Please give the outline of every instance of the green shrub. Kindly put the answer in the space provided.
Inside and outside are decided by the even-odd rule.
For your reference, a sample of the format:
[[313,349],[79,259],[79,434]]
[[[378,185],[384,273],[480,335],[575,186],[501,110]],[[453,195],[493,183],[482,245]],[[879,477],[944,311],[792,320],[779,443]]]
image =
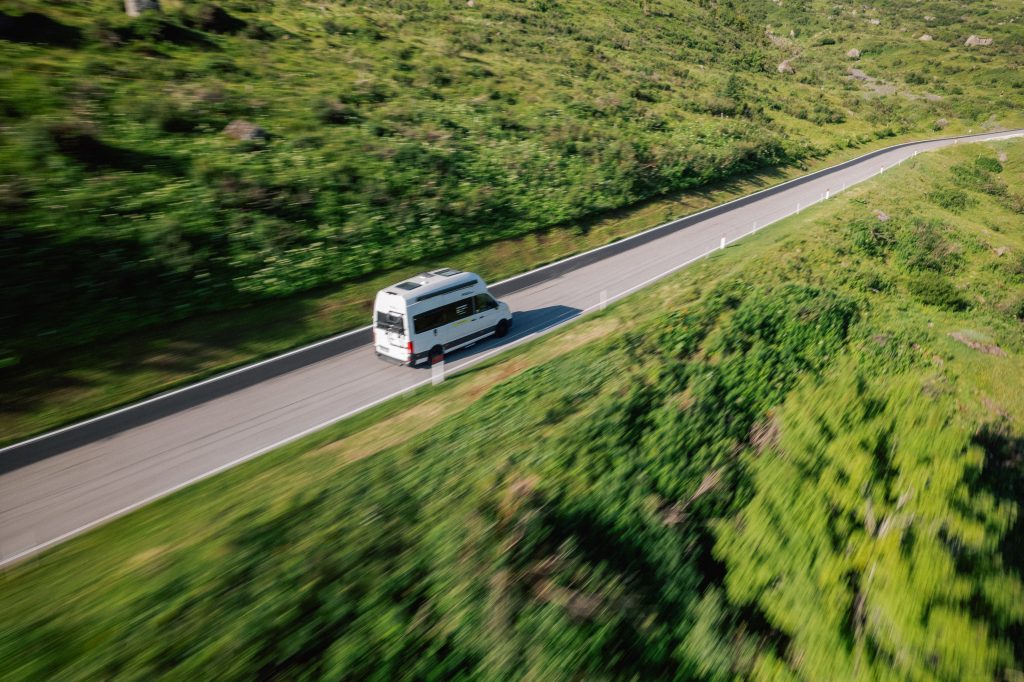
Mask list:
[[977,205],[978,200],[970,196],[966,192],[953,188],[944,187],[933,190],[926,195],[928,199],[937,205],[945,209],[956,213],[960,213]]
[[856,248],[867,255],[874,257],[880,257],[887,253],[895,242],[895,236],[891,222],[883,222],[874,217],[865,217],[849,224],[847,229],[851,240]]
[[910,270],[930,270],[949,273],[954,272],[959,268],[963,259],[956,244],[945,239],[952,232],[941,222],[915,217],[899,221],[895,229],[895,243],[894,253],[902,264]]
[[975,166],[984,171],[991,173],[1001,173],[1003,170],[1003,166],[996,158],[990,157],[980,157],[975,160]]
[[965,306],[965,302],[951,282],[939,272],[931,271],[925,271],[913,275],[908,282],[908,287],[911,294],[922,303],[948,310],[962,310]]
[[976,163],[974,165],[962,164],[953,165],[950,170],[957,185],[973,190],[986,193],[994,196],[1001,197],[1007,193],[1006,185],[992,176],[983,159],[978,159],[982,164]]

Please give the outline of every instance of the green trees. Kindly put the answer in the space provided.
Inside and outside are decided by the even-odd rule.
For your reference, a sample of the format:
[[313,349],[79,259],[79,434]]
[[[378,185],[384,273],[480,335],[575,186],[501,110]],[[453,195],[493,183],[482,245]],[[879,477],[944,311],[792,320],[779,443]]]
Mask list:
[[757,675],[787,669],[803,679],[992,679],[1013,660],[1009,644],[1000,638],[997,629],[1024,618],[1024,587],[1003,565],[998,547],[1015,516],[1016,508],[973,486],[984,452],[971,442],[971,432],[956,420],[952,400],[923,392],[919,376],[884,385],[852,375],[799,392],[791,397],[782,413],[779,445],[751,458],[753,497],[735,519],[718,525],[716,554],[726,565],[726,591],[731,602],[756,608],[789,642],[784,651],[763,653],[754,668]]

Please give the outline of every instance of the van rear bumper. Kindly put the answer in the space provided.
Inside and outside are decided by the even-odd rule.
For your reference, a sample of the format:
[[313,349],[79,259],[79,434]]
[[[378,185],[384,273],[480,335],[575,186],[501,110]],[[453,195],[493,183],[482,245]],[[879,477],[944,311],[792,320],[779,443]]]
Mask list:
[[389,364],[400,366],[404,366],[410,363],[398,359],[380,352],[378,349],[376,353],[377,358]]
[[414,355],[411,361],[403,360],[382,352],[379,349],[375,348],[375,353],[379,359],[393,365],[402,366],[411,366],[423,363],[425,361],[429,360],[429,351],[414,354]]

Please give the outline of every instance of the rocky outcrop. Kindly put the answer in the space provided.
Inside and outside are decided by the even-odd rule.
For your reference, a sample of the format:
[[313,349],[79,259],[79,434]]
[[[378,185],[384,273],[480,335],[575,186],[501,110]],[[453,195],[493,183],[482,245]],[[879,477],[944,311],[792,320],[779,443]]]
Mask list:
[[262,128],[251,122],[241,119],[236,119],[227,125],[223,132],[230,137],[238,140],[249,141],[266,140],[269,136],[267,132]]
[[778,73],[783,74],[791,74],[795,72],[795,70],[791,64],[790,60],[785,60],[777,66]]
[[968,37],[964,44],[964,45],[969,47],[978,46],[987,46],[993,44],[993,38],[984,38],[973,34]]
[[159,0],[124,0],[125,11],[128,16],[140,16],[143,12],[153,11],[160,12],[161,8]]
[[846,54],[847,58],[856,59],[860,58],[861,54],[860,50],[855,48],[851,48],[853,49],[848,50]]

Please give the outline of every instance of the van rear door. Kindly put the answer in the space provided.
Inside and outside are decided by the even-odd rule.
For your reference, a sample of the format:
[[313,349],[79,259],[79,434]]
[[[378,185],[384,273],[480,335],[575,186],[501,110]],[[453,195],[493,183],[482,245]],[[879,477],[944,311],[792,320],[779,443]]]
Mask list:
[[404,317],[401,313],[390,311],[378,310],[375,325],[383,334],[387,344],[396,348],[406,349],[407,345],[407,338],[405,321]]

